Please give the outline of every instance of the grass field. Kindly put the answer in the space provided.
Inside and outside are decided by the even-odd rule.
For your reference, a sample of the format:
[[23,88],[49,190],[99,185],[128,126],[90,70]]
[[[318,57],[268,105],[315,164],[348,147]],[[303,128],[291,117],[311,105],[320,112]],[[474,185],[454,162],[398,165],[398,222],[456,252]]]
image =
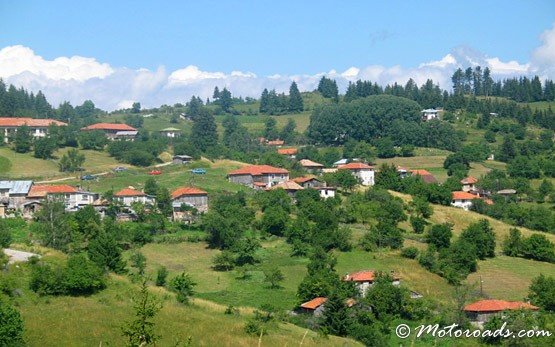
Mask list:
[[[125,277],[111,275],[106,289],[96,294],[86,297],[39,297],[27,289],[25,267],[10,267],[23,289],[23,295],[15,299],[16,305],[20,311],[25,323],[25,339],[29,346],[121,346],[125,344],[125,340],[121,333],[121,326],[132,318],[132,297],[139,289]],[[161,336],[157,345],[164,346],[176,345],[177,342],[185,343],[190,336],[192,346],[253,346],[258,344],[259,336],[249,336],[244,331],[245,322],[251,314],[244,310],[238,315],[224,315],[225,307],[200,299],[194,299],[192,305],[186,306],[178,303],[172,295],[164,289],[152,287],[151,292],[162,302],[163,307],[156,318],[156,333]],[[298,345],[307,330],[290,324],[282,323],[261,338],[262,346]],[[309,330],[302,344],[313,345],[350,346],[357,345],[355,341],[334,337],[324,338]]]
[[480,279],[482,282],[484,296],[495,298],[502,298],[508,300],[522,300],[526,297],[532,279],[538,276],[542,273],[549,276],[555,276],[555,264],[504,256],[496,256],[498,257],[478,262],[478,272],[470,274],[467,280],[468,283],[476,283],[479,290]]
[[[69,148],[60,149],[54,153],[54,159],[45,160],[34,158],[32,153],[17,153],[6,147],[0,147],[0,176],[14,179],[29,178],[35,178],[46,179],[67,176],[69,174],[60,172],[57,163],[60,157],[67,152]],[[80,153],[84,154],[86,159],[84,165],[85,171],[95,173],[101,172],[120,165],[115,159],[109,156],[107,152],[103,152],[88,150],[80,150]]]
[[545,101],[539,101],[541,102],[536,102],[528,103],[529,106],[534,110],[534,109],[538,109],[543,111],[548,109],[550,106],[552,110],[555,110],[555,101],[549,101],[551,102]]

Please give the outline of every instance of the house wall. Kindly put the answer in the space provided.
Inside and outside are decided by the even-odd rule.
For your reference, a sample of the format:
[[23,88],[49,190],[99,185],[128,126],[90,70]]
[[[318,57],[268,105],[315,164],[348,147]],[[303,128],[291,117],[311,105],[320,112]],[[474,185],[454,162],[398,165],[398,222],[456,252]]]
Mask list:
[[173,200],[175,202],[188,203],[192,205],[200,212],[207,212],[208,208],[208,197],[207,195],[201,196],[203,195],[185,195]]
[[139,202],[145,204],[152,204],[154,201],[154,199],[150,197],[146,196],[127,196],[123,197],[117,197],[118,200],[121,201],[124,206],[130,207],[133,202]]
[[[0,127],[0,133],[3,134],[3,139],[4,143],[8,143],[11,136],[13,136],[17,131],[17,127]],[[31,135],[34,137],[44,137],[46,136],[48,132],[48,128],[46,127],[29,127]]]
[[474,184],[465,184],[463,185],[462,186],[462,191],[468,192],[475,189]]
[[451,204],[451,205],[455,207],[462,208],[465,210],[469,210],[472,205],[472,200],[453,200]]
[[321,188],[323,189],[319,189],[320,197],[325,198],[323,199],[331,198],[335,197],[335,189],[331,189]]
[[230,175],[229,177],[228,175],[228,180],[233,183],[241,184],[251,186],[252,188],[253,182],[253,177],[250,175]]
[[362,185],[367,186],[373,186],[374,184],[374,171],[372,170],[351,170],[352,174],[360,180]]

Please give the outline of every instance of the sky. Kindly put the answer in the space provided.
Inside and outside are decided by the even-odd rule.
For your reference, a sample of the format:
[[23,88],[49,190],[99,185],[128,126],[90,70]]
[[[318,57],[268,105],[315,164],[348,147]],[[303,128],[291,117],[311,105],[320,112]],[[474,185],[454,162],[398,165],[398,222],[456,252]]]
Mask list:
[[67,99],[76,105],[89,98],[106,110],[129,106],[135,100],[148,107],[187,101],[193,94],[208,98],[215,86],[228,87],[234,95],[258,97],[263,87],[286,91],[294,79],[302,90],[312,90],[323,75],[335,78],[342,89],[356,79],[368,79],[383,84],[398,82],[403,84],[411,77],[421,84],[429,77],[444,88],[450,88],[450,76],[457,67],[489,66],[496,78],[537,74],[543,78],[555,78],[555,0],[509,1],[247,1],[92,1],[87,3],[74,1],[20,1],[0,0],[0,79],[34,91],[43,90],[54,105]]

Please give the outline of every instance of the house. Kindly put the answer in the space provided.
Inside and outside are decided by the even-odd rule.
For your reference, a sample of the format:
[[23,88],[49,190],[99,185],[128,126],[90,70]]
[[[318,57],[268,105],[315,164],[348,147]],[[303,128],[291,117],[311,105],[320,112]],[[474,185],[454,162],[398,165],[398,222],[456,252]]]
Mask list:
[[479,180],[471,176],[467,177],[466,177],[459,182],[462,184],[462,191],[466,192],[475,191],[476,189],[475,185],[478,181]]
[[1,208],[0,216],[2,218],[15,212],[23,210],[27,195],[29,192],[34,182],[30,180],[16,180],[14,181],[0,181],[0,210]]
[[155,201],[154,197],[148,195],[141,191],[137,190],[132,187],[122,189],[114,194],[114,198],[118,201],[123,205],[130,208],[132,203],[137,202],[149,205],[153,205]]
[[81,128],[81,131],[91,131],[98,130],[104,132],[106,137],[111,140],[128,140],[133,141],[138,134],[138,130],[126,124],[116,123],[97,123]]
[[28,202],[39,201],[46,199],[58,199],[63,201],[66,210],[71,211],[77,210],[87,205],[92,205],[95,200],[97,200],[99,195],[97,193],[87,192],[72,186],[63,184],[64,185],[33,185],[30,190],[27,196]]
[[43,137],[47,136],[48,132],[48,127],[52,125],[61,126],[67,126],[67,123],[66,123],[51,119],[37,119],[26,117],[0,117],[0,132],[3,136],[3,142],[8,143],[13,136],[17,131],[17,129],[23,126],[27,126],[30,130],[32,136],[36,138],[39,137]]
[[409,176],[410,172],[407,168],[399,166],[397,166],[397,173],[399,174],[400,178],[404,178],[408,176]]
[[324,165],[315,162],[308,159],[300,159],[299,163],[305,170],[311,173],[321,173],[324,167]]
[[438,183],[437,179],[428,171],[423,169],[418,169],[416,170],[410,170],[412,176],[419,176],[423,181],[425,183],[431,184]]
[[321,187],[325,186],[325,183],[318,180],[315,176],[311,175],[305,175],[307,176],[296,177],[291,180],[298,184],[304,188],[314,188]]
[[374,186],[374,168],[366,164],[358,162],[352,162],[347,164],[338,166],[338,169],[343,170],[349,170],[352,174],[354,176],[359,180],[362,185],[367,186]]
[[276,147],[283,146],[285,141],[277,139],[279,140],[272,140],[270,141],[266,140],[266,145],[271,146],[278,146]]
[[285,182],[279,183],[269,188],[266,188],[266,190],[270,190],[281,189],[285,190],[291,197],[294,197],[297,192],[304,189],[304,188],[297,183],[293,181],[287,181]]
[[512,189],[505,189],[497,191],[497,194],[500,195],[507,197],[512,196],[510,195],[514,195],[518,192],[516,190]]
[[249,165],[251,166],[246,166],[228,173],[228,180],[231,182],[246,185],[252,188],[256,187],[262,189],[271,187],[275,185],[289,180],[289,173],[287,169],[273,167],[269,165]]
[[320,187],[314,187],[314,189],[318,190],[321,198],[326,199],[335,197],[336,189],[337,188],[333,187],[322,186]]
[[432,109],[426,109],[421,111],[422,117],[422,121],[428,121],[439,118],[438,117],[438,110]]
[[341,159],[333,163],[334,168],[335,167],[339,167],[339,166],[347,164],[349,160],[344,158],[342,159]]
[[311,314],[315,316],[321,316],[324,310],[324,304],[327,300],[327,298],[323,297],[317,297],[313,299],[300,305],[300,310],[302,313],[306,313]]
[[208,211],[208,193],[200,189],[193,187],[180,187],[171,193],[173,210],[173,220],[181,220],[188,219],[191,215],[190,211],[182,211],[182,205],[186,205],[195,209],[200,213],[204,213]]
[[293,159],[295,158],[298,151],[298,149],[296,148],[279,148],[277,151],[278,154],[284,155],[288,157],[289,158]]
[[[372,270],[366,270],[348,274],[343,277],[343,281],[351,281],[355,282],[355,285],[363,297],[365,296],[368,290],[374,283],[376,276],[376,272]],[[400,278],[392,273],[392,284],[397,286],[400,285]]]
[[181,130],[177,128],[169,127],[170,128],[166,128],[159,131],[161,135],[170,138],[176,138],[181,136]]
[[452,193],[452,200],[451,205],[455,207],[463,208],[465,210],[469,210],[472,205],[472,200],[480,198],[476,195],[472,194],[468,192],[462,191],[455,191],[453,192]]
[[190,163],[193,159],[191,156],[185,155],[174,155],[172,158],[173,163],[176,164],[186,164]]
[[488,299],[490,300],[481,300],[465,306],[463,310],[469,319],[474,322],[483,323],[487,322],[492,316],[500,314],[505,311],[518,310],[529,310],[536,311],[540,308],[525,302],[515,301],[511,301]]

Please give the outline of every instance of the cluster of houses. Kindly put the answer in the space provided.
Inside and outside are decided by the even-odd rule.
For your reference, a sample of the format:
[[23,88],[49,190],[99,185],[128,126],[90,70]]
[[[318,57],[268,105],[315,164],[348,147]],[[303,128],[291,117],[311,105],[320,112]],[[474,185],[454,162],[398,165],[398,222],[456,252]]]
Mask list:
[[[27,126],[34,137],[45,137],[48,133],[48,129],[51,125],[62,126],[66,126],[69,124],[53,119],[39,119],[24,117],[0,117],[0,133],[3,137],[3,142],[7,144],[21,126]],[[135,140],[139,130],[126,124],[118,123],[97,123],[81,128],[81,131],[102,131],[109,140]],[[176,138],[181,136],[181,129],[169,127],[159,131],[160,135],[170,138]]]
[[476,187],[476,183],[478,183],[478,179],[471,176],[464,178],[460,181],[462,186],[462,190],[452,192],[452,200],[451,204],[452,206],[461,208],[465,210],[469,210],[472,206],[474,201],[478,199],[483,201],[489,205],[493,204],[492,200],[488,198],[488,193],[481,190]]
[[[36,184],[29,180],[13,180],[11,181],[0,181],[0,218],[4,218],[19,215],[28,219],[32,218],[35,212],[39,210],[46,200],[56,200],[64,203],[66,211],[74,212],[88,205],[92,206],[103,216],[110,204],[107,200],[100,198],[100,194],[86,191],[80,188],[65,184],[56,185]],[[191,221],[196,213],[205,213],[208,209],[208,193],[195,187],[179,187],[171,193],[173,212],[173,219],[177,221]],[[143,192],[132,187],[127,187],[114,193],[113,200],[127,212],[122,214],[122,219],[126,219],[133,215],[133,204],[138,202],[150,206],[155,204],[155,198]]]

